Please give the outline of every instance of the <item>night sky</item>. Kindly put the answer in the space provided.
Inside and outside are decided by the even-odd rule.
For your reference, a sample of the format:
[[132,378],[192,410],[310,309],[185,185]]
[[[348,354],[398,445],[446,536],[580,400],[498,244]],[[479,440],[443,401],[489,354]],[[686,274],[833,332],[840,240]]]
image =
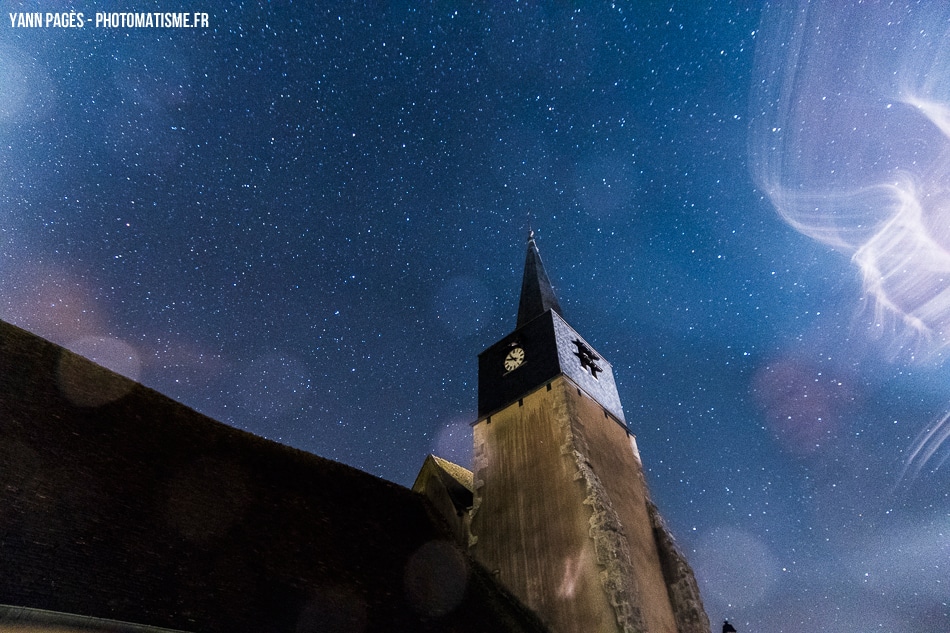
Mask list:
[[950,623],[950,376],[945,360],[950,334],[950,12],[941,3],[765,8],[752,1],[637,3],[322,3],[213,3],[159,8],[208,12],[207,29],[95,28],[95,11],[156,10],[149,2],[68,4],[51,0],[37,9],[83,11],[84,28],[16,28],[8,13],[32,9],[3,1],[0,48],[0,317],[78,351],[220,421],[410,486],[427,452],[470,465],[479,353],[514,328],[528,228],[532,228],[568,322],[613,364],[628,424],[636,434],[654,499],[696,571],[714,629],[728,616],[740,632],[947,633]]

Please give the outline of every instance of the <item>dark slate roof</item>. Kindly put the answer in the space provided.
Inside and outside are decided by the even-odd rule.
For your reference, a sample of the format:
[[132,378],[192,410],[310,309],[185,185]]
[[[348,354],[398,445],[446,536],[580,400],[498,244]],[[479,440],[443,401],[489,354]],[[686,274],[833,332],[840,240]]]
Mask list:
[[520,327],[549,310],[553,310],[563,316],[560,306],[553,288],[544,268],[532,231],[529,236],[522,285],[516,329]]
[[191,633],[177,630],[124,622],[114,620],[70,614],[18,606],[0,605],[0,631],[12,633]]
[[494,581],[493,577],[453,544],[449,530],[423,496],[361,471],[230,428],[12,325],[0,322],[0,565],[0,603],[203,633],[342,631],[544,631],[540,621]]

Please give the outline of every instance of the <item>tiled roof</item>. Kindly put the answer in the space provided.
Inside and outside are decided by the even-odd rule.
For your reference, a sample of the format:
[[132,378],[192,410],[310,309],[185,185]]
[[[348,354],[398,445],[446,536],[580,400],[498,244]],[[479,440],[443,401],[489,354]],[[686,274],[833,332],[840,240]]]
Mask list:
[[474,492],[473,473],[467,469],[454,463],[434,455],[431,456],[446,474],[450,475],[453,479],[471,492]]

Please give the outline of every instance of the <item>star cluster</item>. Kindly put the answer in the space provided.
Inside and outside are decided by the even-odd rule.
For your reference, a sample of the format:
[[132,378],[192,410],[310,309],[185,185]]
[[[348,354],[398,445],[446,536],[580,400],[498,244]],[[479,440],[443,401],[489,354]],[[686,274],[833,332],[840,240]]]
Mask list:
[[[209,27],[192,29],[3,29],[0,55],[0,317],[94,358],[218,420],[408,485],[430,451],[468,466],[476,407],[476,355],[514,328],[526,234],[532,227],[567,319],[614,367],[628,423],[637,436],[651,491],[698,575],[711,620],[729,619],[741,631],[944,631],[950,628],[948,454],[940,421],[950,407],[950,377],[939,359],[921,363],[893,351],[893,338],[868,335],[869,312],[860,275],[847,256],[784,223],[750,159],[750,131],[782,109],[788,95],[758,96],[763,49],[784,37],[771,21],[795,17],[739,0],[713,3],[474,3],[222,3],[209,7]],[[929,431],[929,461],[911,461]]]

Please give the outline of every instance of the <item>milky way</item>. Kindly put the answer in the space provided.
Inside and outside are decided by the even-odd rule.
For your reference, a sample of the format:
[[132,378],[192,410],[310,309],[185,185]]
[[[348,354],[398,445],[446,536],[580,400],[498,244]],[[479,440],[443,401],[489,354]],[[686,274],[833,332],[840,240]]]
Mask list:
[[393,2],[382,8],[224,3],[194,8],[209,15],[207,28],[97,28],[90,13],[83,28],[1,28],[0,84],[0,317],[74,349],[226,423],[409,485],[429,452],[469,465],[478,353],[514,329],[526,237],[532,227],[568,321],[613,364],[627,421],[635,433],[654,498],[696,570],[713,624],[728,617],[739,631],[942,632],[950,629],[947,582],[950,470],[945,463],[950,376],[944,365],[948,318],[946,196],[948,79],[944,10],[917,7],[768,7],[729,1],[629,7],[621,4],[456,6]]

